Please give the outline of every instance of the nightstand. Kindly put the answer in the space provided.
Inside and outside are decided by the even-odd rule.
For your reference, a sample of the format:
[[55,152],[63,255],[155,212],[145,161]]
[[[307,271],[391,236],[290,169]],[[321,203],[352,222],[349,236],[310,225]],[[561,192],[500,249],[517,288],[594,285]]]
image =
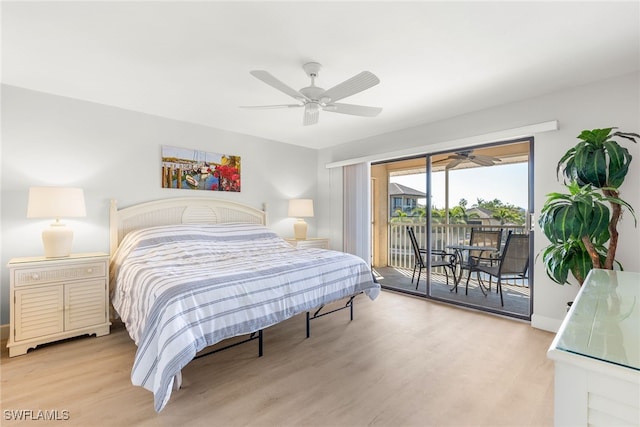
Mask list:
[[308,238],[304,240],[299,240],[292,238],[287,238],[289,239],[284,239],[294,247],[305,248],[312,248],[329,249],[329,238]]
[[108,286],[108,276],[109,256],[104,253],[84,253],[62,258],[28,257],[11,259],[8,264],[10,275],[10,332],[7,345],[10,357],[25,354],[27,350],[41,344],[87,334],[105,335],[110,333]]

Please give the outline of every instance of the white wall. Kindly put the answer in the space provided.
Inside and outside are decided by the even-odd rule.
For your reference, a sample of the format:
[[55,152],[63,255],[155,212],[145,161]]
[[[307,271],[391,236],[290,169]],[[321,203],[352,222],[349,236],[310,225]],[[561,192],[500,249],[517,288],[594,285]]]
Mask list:
[[[535,135],[534,176],[534,204],[536,213],[543,204],[547,193],[565,190],[556,179],[556,165],[561,156],[578,141],[576,137],[582,130],[616,126],[622,131],[640,133],[640,73],[634,73],[565,91],[450,119],[374,137],[322,150],[319,155],[318,182],[319,197],[324,207],[318,227],[320,234],[331,237],[334,246],[339,248],[342,225],[342,178],[340,169],[325,169],[327,163],[379,154],[432,145],[439,150],[462,148],[456,140],[553,120],[559,120],[559,130]],[[566,313],[566,302],[573,300],[579,288],[575,285],[558,285],[548,279],[539,259],[534,265],[534,308],[531,325],[539,328],[556,331]],[[617,257],[628,271],[640,271],[640,229],[635,227],[631,215],[626,213],[618,229],[620,233]],[[621,197],[630,203],[640,216],[640,145],[622,139],[621,145],[628,148],[634,159],[625,183],[621,188]],[[534,237],[536,254],[549,243],[541,232],[536,232]]]
[[[212,197],[211,193],[160,188],[160,145],[173,145],[242,156],[242,193],[215,193],[215,197],[221,197],[260,207],[265,201],[268,205],[270,226],[283,236],[291,235],[292,219],[286,218],[287,199],[300,196],[316,199],[316,218],[309,219],[310,235],[328,236],[334,249],[342,248],[342,173],[340,169],[325,169],[327,163],[355,157],[432,145],[439,149],[460,148],[454,140],[552,120],[559,120],[559,130],[535,135],[535,206],[538,211],[548,192],[563,190],[555,177],[556,162],[564,152],[577,142],[576,136],[584,129],[615,126],[625,131],[640,132],[640,72],[562,92],[334,147],[319,152],[263,139],[105,106],[2,85],[1,219],[2,273],[0,288],[0,324],[8,323],[8,273],[5,265],[11,257],[39,255],[43,252],[39,234],[49,221],[26,220],[26,203],[29,185],[71,185],[84,187],[88,213],[87,218],[65,221],[76,229],[73,251],[108,251],[108,205],[111,198],[117,199],[121,207],[158,198],[192,196]],[[534,310],[532,324],[543,329],[556,330],[565,314],[565,304],[576,296],[578,286],[560,286],[547,279],[542,265],[538,261],[535,266]],[[640,229],[634,227],[630,215],[626,214],[620,226],[618,257],[628,270],[640,271]],[[640,146],[623,142],[635,158],[621,195],[640,212]],[[535,241],[536,253],[546,245],[544,237],[537,233]]]
[[[0,324],[9,323],[9,278],[6,263],[13,257],[43,255],[40,232],[52,221],[26,218],[28,187],[38,185],[63,185],[84,187],[88,217],[64,221],[75,229],[73,252],[108,251],[108,212],[110,199],[116,198],[120,207],[161,198],[194,196],[224,198],[260,208],[267,202],[268,225],[285,238],[293,235],[293,219],[287,218],[287,200],[294,197],[316,198],[316,176],[317,154],[315,150],[111,107],[2,85],[1,225],[1,253],[2,273],[0,291]],[[241,156],[242,191],[238,193],[210,192],[161,188],[160,159],[162,144]],[[314,217],[308,221],[310,235],[316,235]]]

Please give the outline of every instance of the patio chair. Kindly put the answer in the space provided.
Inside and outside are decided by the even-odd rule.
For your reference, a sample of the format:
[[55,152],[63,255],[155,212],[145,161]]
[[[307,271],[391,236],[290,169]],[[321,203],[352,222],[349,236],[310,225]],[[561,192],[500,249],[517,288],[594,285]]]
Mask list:
[[[468,294],[468,287],[471,274],[477,266],[484,265],[493,265],[497,260],[497,255],[501,245],[502,229],[496,230],[486,230],[478,228],[472,228],[469,244],[471,246],[487,248],[486,250],[470,250],[466,260],[461,261],[461,266],[462,270],[468,270],[466,285],[465,295]],[[489,291],[491,286],[491,281],[489,285]]]
[[511,278],[525,278],[529,267],[529,235],[523,234],[514,234],[509,231],[504,249],[500,257],[494,265],[485,265],[481,264],[476,266],[475,269],[480,287],[482,285],[480,273],[485,273],[492,277],[497,277],[497,290],[500,293],[501,305],[504,306],[503,296],[501,283],[502,279]]
[[[418,276],[416,282],[416,291],[418,287],[422,269],[427,269],[428,265],[426,261],[426,257],[429,252],[425,249],[421,249],[417,241],[413,227],[407,227],[407,231],[409,236],[414,254],[414,265],[411,283],[412,283],[415,277],[416,269],[418,269]],[[430,267],[444,267],[447,286],[449,285],[449,277],[447,269],[450,269],[455,281],[455,255],[441,250],[433,250],[432,249]]]

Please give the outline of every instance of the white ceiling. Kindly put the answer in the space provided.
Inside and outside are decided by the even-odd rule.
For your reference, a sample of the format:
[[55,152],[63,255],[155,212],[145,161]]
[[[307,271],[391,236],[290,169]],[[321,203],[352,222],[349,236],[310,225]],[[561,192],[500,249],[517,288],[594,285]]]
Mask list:
[[[308,147],[321,148],[405,128],[551,92],[640,69],[640,6],[638,1],[616,2],[451,2],[362,2],[271,2],[145,2],[2,2],[2,83],[129,109]],[[381,84],[340,102],[384,107],[379,117],[367,118],[321,111],[319,125],[302,126],[302,109],[245,110],[240,105],[288,104],[296,101],[251,76],[248,71],[262,68],[297,90],[310,83],[301,65],[312,60],[324,65],[316,84],[327,89],[366,69],[379,76]]]

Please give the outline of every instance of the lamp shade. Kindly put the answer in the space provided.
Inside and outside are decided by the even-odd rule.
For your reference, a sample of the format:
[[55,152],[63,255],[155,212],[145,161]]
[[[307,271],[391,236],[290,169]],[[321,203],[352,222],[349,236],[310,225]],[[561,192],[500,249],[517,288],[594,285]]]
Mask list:
[[44,246],[44,255],[48,258],[66,257],[70,255],[73,237],[73,230],[60,222],[60,218],[77,217],[86,217],[86,210],[83,190],[79,188],[59,187],[30,187],[27,211],[27,218],[50,218],[55,219],[54,223],[42,232],[42,238]]
[[289,201],[288,212],[288,216],[291,217],[301,218],[306,217],[314,217],[313,204],[313,199],[292,199]]
[[86,210],[83,189],[79,188],[61,187],[30,187],[29,194],[27,212],[27,218],[50,218],[55,219],[86,216]]

